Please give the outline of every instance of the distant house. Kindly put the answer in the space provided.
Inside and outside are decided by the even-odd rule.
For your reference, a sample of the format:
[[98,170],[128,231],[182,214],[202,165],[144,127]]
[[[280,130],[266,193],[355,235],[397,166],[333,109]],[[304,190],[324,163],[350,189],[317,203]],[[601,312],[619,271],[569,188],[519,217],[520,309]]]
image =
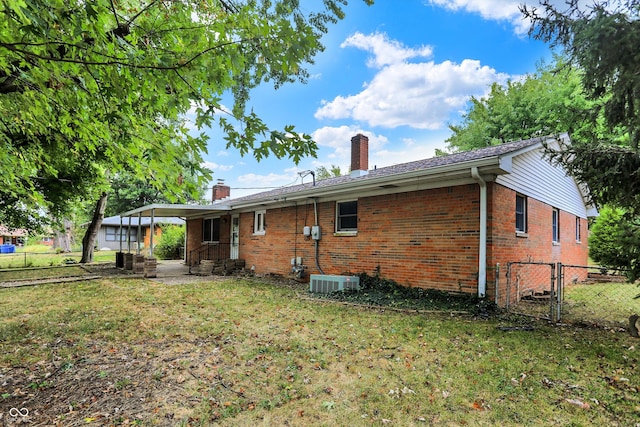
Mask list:
[[3,225],[0,225],[0,244],[22,246],[27,243],[26,241],[28,234],[27,230],[23,229],[12,229],[7,227]]
[[[105,217],[99,229],[95,245],[99,249],[122,250],[126,252],[130,247],[132,251],[136,251],[136,242],[141,241],[141,248],[149,248],[150,240],[151,218],[147,217],[140,218],[140,227],[138,227],[138,217],[122,218],[118,216]],[[159,217],[154,219],[154,231],[155,229],[154,245],[162,234],[161,225],[184,225],[184,219],[173,217]]]
[[171,205],[152,205],[127,212],[122,216],[152,215],[174,215],[186,218],[187,235],[186,262],[195,263],[214,246],[227,248],[223,256],[242,259],[258,273],[288,274],[297,265],[307,273],[336,275],[362,272],[387,278],[406,286],[493,296],[494,266],[512,261],[539,261],[581,265],[587,264],[587,218],[598,213],[588,204],[587,189],[581,186],[560,167],[549,163],[543,156],[543,143],[556,144],[561,140],[569,144],[568,136],[531,139],[460,153],[385,167],[368,169],[368,137],[357,134],[351,141],[351,174],[268,191],[244,197],[218,200],[207,206]]

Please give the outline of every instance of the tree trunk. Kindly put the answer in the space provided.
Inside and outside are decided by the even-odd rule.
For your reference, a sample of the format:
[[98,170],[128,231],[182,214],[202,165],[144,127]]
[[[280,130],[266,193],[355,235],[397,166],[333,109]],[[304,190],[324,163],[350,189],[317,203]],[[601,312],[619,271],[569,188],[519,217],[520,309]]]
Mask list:
[[102,193],[95,207],[92,220],[87,229],[82,241],[82,257],[79,263],[89,263],[93,261],[93,256],[94,244],[100,227],[104,218],[104,213],[106,208],[107,198],[107,192]]
[[65,218],[63,221],[64,231],[56,231],[56,235],[54,241],[54,246],[62,252],[66,253],[71,252],[72,240],[71,225],[72,225],[70,220]]

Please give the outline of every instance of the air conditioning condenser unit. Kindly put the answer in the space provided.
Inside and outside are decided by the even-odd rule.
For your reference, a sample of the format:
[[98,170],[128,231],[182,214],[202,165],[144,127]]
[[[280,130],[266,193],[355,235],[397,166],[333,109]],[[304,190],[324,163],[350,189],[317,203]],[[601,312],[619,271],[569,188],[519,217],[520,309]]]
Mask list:
[[329,293],[337,291],[352,290],[359,290],[359,276],[327,275],[312,274],[310,277],[310,292],[319,293]]

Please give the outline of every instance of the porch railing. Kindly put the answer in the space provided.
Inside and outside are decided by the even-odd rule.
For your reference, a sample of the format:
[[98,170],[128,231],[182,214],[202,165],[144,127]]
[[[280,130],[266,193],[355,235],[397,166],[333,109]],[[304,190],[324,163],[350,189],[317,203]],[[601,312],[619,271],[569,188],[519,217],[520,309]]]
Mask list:
[[194,266],[199,265],[201,260],[208,260],[219,261],[230,258],[230,243],[226,242],[217,242],[213,243],[208,243],[200,246],[190,251],[187,262],[190,270]]

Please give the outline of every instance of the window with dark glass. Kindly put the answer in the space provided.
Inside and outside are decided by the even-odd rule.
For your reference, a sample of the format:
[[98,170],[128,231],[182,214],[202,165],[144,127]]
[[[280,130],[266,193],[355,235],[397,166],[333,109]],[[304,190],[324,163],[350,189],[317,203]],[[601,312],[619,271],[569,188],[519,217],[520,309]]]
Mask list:
[[559,219],[559,210],[554,208],[552,212],[552,240],[555,244],[556,243],[560,241]]
[[516,225],[516,232],[525,233],[527,232],[527,200],[525,196],[521,195],[516,195],[515,219]]
[[358,220],[357,213],[357,201],[350,201],[346,202],[337,202],[337,210],[336,231],[357,231],[357,224]]
[[[105,241],[120,241],[127,242],[127,231],[128,227],[123,227],[122,230],[118,227],[114,226],[107,226],[105,229]],[[129,229],[130,239],[131,242],[135,242],[137,239],[137,227],[133,227]]]
[[203,219],[203,236],[202,240],[205,242],[212,242],[220,240],[220,218],[215,218],[211,219]]
[[266,232],[266,210],[262,210],[258,211],[254,211],[254,234],[257,235],[264,235]]

